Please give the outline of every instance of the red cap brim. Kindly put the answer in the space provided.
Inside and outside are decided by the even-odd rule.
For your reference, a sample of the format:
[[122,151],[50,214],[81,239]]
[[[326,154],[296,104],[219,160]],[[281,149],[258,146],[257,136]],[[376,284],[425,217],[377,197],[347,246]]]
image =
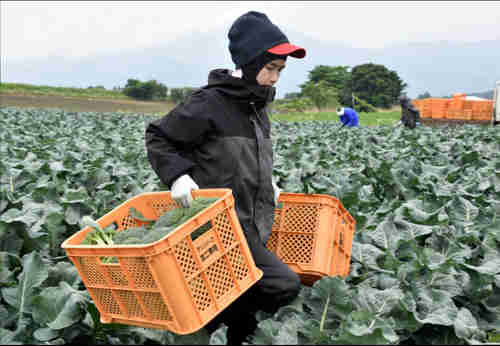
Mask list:
[[304,58],[306,54],[306,50],[298,46],[293,45],[289,43],[283,43],[266,50],[269,52],[273,54],[280,55],[289,55],[296,58]]

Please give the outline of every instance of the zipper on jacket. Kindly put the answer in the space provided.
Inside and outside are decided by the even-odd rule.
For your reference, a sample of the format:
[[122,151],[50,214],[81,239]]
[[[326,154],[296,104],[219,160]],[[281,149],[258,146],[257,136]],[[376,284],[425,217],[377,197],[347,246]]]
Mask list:
[[254,102],[250,102],[250,104],[251,104],[255,114],[256,114],[256,118],[257,118],[259,122],[263,124],[263,123],[262,119],[261,119],[259,114],[255,106],[255,103]]
[[[255,193],[253,197],[253,205],[252,218],[255,228],[257,231],[260,240],[260,233],[256,223],[255,222],[255,211],[256,207],[257,197],[261,183],[260,174],[261,167],[260,166],[260,159],[259,144],[257,134],[255,134],[256,139],[257,151],[258,158],[257,160],[259,168],[258,175],[259,186],[257,188]],[[256,115],[256,116],[260,121],[254,102],[250,102],[250,104]],[[257,119],[251,119],[251,121],[254,127],[254,132],[256,131],[255,127],[258,126],[257,121]]]

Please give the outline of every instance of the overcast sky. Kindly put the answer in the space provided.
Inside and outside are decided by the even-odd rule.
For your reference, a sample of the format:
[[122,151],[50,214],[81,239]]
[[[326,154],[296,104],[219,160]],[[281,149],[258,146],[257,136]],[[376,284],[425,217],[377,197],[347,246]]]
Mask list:
[[[285,32],[289,30],[299,31],[319,40],[344,42],[354,47],[373,48],[408,42],[444,40],[461,41],[500,39],[500,1],[290,1],[108,1],[1,1],[1,47],[2,63],[6,59],[12,62],[28,58],[53,56],[78,57],[98,55],[131,49],[150,47],[178,38],[184,32],[213,31],[225,37],[229,27],[236,17],[250,10],[255,10],[266,13]],[[194,50],[192,54],[200,54]]]

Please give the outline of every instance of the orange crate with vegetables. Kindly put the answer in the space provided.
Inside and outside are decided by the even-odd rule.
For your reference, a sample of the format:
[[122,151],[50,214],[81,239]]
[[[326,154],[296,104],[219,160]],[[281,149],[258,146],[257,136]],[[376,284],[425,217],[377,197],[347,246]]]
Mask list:
[[[256,267],[234,208],[234,198],[230,189],[201,189],[193,191],[193,198],[213,198],[213,202],[193,216],[173,228],[170,233],[149,244],[107,245],[82,245],[89,233],[97,230],[87,226],[63,242],[62,246],[75,266],[100,314],[101,321],[105,323],[118,323],[170,330],[178,334],[185,334],[197,331],[233,302],[262,277],[262,271]],[[151,192],[138,195],[128,200],[96,221],[101,228],[115,228],[114,232],[134,231],[159,219],[164,213],[183,210],[171,199],[170,192]]]

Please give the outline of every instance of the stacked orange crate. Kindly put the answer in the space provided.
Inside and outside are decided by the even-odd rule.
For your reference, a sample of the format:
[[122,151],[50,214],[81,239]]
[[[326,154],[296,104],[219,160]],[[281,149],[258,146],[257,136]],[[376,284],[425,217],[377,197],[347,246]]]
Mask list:
[[448,118],[449,101],[451,101],[448,99],[440,99],[442,100],[441,107],[442,107],[441,110],[443,115],[442,118]]
[[476,101],[473,118],[475,119],[473,120],[491,120],[493,109],[493,101]]
[[435,119],[442,118],[446,118],[447,116],[447,111],[448,103],[446,99],[436,98],[431,98],[433,99],[429,99],[431,104],[432,110],[432,118],[437,118]]
[[473,116],[473,109],[472,111],[473,104],[477,101],[466,100],[464,101],[463,116],[464,120],[472,120]]
[[420,113],[421,117],[424,118],[431,118],[432,116],[432,110],[431,105],[429,101],[429,99],[426,99],[422,100],[422,109]]
[[465,94],[454,94],[452,99],[449,101],[448,116],[449,119],[465,120],[464,112]]
[[436,103],[435,101],[438,99],[434,98],[428,98],[427,101],[431,110],[431,118],[439,118],[439,113],[438,115],[437,111],[435,107]]
[[493,101],[486,101],[484,107],[483,120],[491,120],[493,116]]

